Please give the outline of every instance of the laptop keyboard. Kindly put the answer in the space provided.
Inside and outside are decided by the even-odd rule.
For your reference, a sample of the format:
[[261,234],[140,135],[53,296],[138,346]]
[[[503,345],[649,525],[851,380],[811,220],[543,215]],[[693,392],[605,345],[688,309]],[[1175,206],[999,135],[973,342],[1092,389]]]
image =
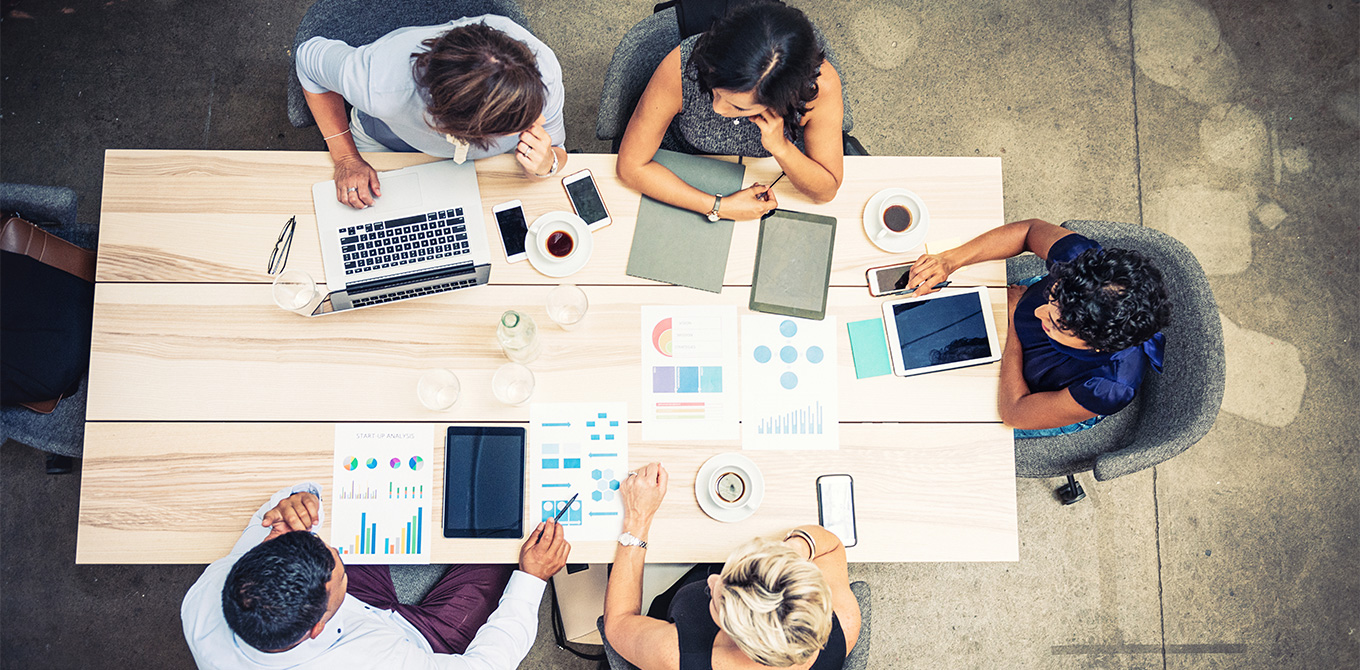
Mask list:
[[340,229],[340,238],[346,275],[450,257],[470,253],[462,207]]
[[443,292],[477,284],[476,276],[470,278],[453,281],[442,284],[398,291],[383,294],[378,296],[353,298],[352,303],[354,307],[360,307],[400,300]]

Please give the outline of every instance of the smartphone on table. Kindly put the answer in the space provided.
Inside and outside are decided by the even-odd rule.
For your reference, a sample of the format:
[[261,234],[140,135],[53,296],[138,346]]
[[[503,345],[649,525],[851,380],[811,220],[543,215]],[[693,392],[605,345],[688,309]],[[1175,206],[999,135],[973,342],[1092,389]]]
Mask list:
[[855,519],[853,480],[849,474],[832,474],[818,477],[816,481],[818,497],[819,524],[840,538],[845,547],[854,547],[857,543],[857,531]]
[[522,204],[519,200],[512,200],[494,206],[493,210],[505,254],[508,262],[514,263],[526,259],[526,239],[528,227]]
[[585,169],[562,178],[562,183],[575,213],[587,224],[587,228],[592,231],[610,225],[612,220],[599,192],[597,185],[590,170]]
[[[911,269],[915,261],[870,268],[866,273],[870,295],[877,297],[914,293],[914,290],[907,287],[909,281]],[[935,290],[949,286],[950,281],[945,281],[934,285]]]

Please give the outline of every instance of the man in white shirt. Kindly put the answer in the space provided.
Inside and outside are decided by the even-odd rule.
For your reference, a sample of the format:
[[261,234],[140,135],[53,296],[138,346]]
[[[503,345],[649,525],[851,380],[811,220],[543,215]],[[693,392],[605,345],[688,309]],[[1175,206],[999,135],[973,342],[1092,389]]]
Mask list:
[[[359,594],[376,602],[365,602],[350,591],[350,576],[336,552],[312,532],[322,519],[319,485],[305,483],[277,492],[256,514],[228,556],[211,564],[185,597],[181,612],[185,636],[199,668],[215,670],[270,668],[396,668],[511,669],[521,662],[535,639],[539,603],[547,580],[565,565],[570,548],[559,525],[546,522],[533,529],[521,550],[519,566],[504,582],[496,577],[508,571],[508,566],[453,566],[420,605],[397,607],[389,575],[384,586],[374,575],[386,575],[386,566],[356,566],[350,570],[367,582]],[[489,585],[506,584],[493,613]]]

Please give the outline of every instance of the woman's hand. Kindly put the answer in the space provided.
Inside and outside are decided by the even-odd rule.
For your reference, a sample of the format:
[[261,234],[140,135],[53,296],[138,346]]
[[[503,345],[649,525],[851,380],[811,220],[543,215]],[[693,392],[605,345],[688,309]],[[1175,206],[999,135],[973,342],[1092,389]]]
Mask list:
[[546,120],[544,116],[540,115],[529,129],[519,134],[519,141],[516,147],[516,159],[527,174],[536,177],[544,177],[552,168],[554,153],[551,138],[544,126]]
[[785,134],[785,121],[783,117],[773,112],[767,108],[757,115],[746,117],[761,131],[761,142],[766,151],[775,156],[782,154],[794,145],[789,141]]
[[361,157],[356,154],[335,160],[334,174],[338,201],[356,209],[362,209],[372,205],[375,197],[381,197],[381,190],[377,172]]
[[944,254],[924,254],[915,261],[910,271],[907,287],[916,289],[913,298],[936,292],[934,286],[947,280],[951,273],[957,269],[954,263]]
[[624,509],[624,530],[644,539],[653,517],[663,500],[667,489],[669,476],[665,469],[658,463],[650,463],[626,478],[621,484],[620,493]]
[[[747,188],[722,198],[718,213],[721,218],[735,220],[747,220],[758,219],[766,213],[778,207],[778,203],[774,192],[764,185],[756,183]],[[765,195],[769,199],[760,199],[760,195]]]

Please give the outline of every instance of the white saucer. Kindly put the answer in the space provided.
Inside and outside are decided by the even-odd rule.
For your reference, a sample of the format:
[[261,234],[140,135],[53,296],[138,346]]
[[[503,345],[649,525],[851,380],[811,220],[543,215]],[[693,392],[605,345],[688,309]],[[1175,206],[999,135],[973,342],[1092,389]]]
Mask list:
[[[528,229],[526,236],[526,253],[531,265],[538,271],[547,276],[557,278],[569,276],[582,269],[589,260],[593,250],[593,237],[585,222],[574,213],[562,211],[550,211],[538,217]],[[537,241],[537,233],[550,223],[564,222],[573,228],[577,242],[577,250],[566,259],[562,260],[554,258],[542,252]]]
[[[879,248],[892,253],[906,252],[922,244],[929,231],[930,217],[929,211],[922,199],[910,190],[899,188],[886,188],[873,195],[865,206],[863,217],[864,230],[870,241]],[[883,230],[882,217],[883,202],[889,197],[895,195],[905,196],[909,202],[905,204],[918,224],[907,234],[890,235],[880,239],[875,239],[879,232]]]
[[[729,523],[741,521],[754,514],[763,500],[764,488],[763,476],[755,463],[740,453],[731,452],[715,455],[703,464],[697,474],[695,484],[695,492],[698,503],[702,510],[713,519]],[[725,467],[742,471],[751,483],[752,490],[745,506],[734,508],[722,507],[713,501],[711,479],[718,470]]]

